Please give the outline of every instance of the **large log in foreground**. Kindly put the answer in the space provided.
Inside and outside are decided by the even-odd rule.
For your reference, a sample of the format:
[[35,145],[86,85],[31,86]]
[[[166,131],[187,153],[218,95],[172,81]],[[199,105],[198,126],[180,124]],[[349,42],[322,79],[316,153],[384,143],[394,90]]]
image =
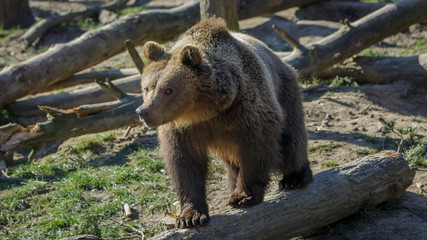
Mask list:
[[400,197],[412,182],[416,171],[410,169],[407,163],[402,156],[390,151],[386,151],[372,156],[368,156],[359,160],[344,165],[315,175],[313,183],[303,190],[283,191],[279,190],[268,196],[264,203],[250,208],[228,210],[221,214],[212,216],[208,226],[194,229],[176,230],[170,230],[157,235],[152,239],[277,239],[286,239],[310,234],[313,230],[344,218],[355,213],[367,204],[377,205],[390,199]]

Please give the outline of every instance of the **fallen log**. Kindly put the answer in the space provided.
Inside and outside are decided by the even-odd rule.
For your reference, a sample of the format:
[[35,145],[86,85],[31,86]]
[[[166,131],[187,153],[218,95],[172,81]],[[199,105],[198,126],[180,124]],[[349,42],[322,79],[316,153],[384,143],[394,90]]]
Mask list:
[[278,190],[267,196],[264,202],[254,207],[242,209],[229,209],[217,215],[211,216],[211,220],[207,226],[193,229],[171,230],[162,233],[152,238],[157,240],[164,239],[274,239],[287,239],[300,236],[307,236],[315,230],[349,216],[355,213],[368,204],[377,205],[391,199],[401,196],[412,182],[416,171],[410,169],[407,163],[402,156],[390,151],[386,151],[316,174],[313,182],[306,189],[289,191],[282,191]]
[[327,1],[305,6],[298,8],[293,8],[282,11],[275,14],[286,19],[294,21],[303,20],[323,20],[337,22],[342,21],[347,18],[350,21],[355,21],[367,15],[372,12],[377,10],[385,5],[385,3],[372,3],[353,1]]
[[427,7],[427,1],[423,0],[401,0],[397,2],[387,4],[383,7],[352,23],[348,21],[344,22],[342,27],[337,31],[321,40],[306,46],[299,44],[295,44],[296,40],[286,35],[285,31],[278,29],[283,37],[291,43],[293,42],[294,50],[292,54],[281,59],[295,68],[304,76],[310,76],[315,73],[320,72],[360,52],[360,51],[385,38],[400,32],[411,25],[422,21],[427,20],[427,14],[425,10]]
[[7,152],[13,149],[26,147],[30,147],[36,149],[48,143],[70,138],[90,133],[96,133],[119,128],[125,126],[135,126],[141,123],[134,112],[136,108],[142,104],[142,97],[138,95],[131,95],[124,99],[98,105],[86,106],[81,106],[73,109],[67,110],[56,109],[47,107],[42,107],[43,110],[48,113],[48,120],[43,122],[32,125],[25,128],[17,124],[7,125],[0,127],[0,136],[7,140],[0,143],[0,152]]
[[115,0],[104,5],[100,7],[86,9],[81,11],[73,12],[50,16],[50,17],[39,20],[28,29],[21,38],[21,40],[24,44],[26,48],[36,43],[48,29],[59,25],[62,23],[71,21],[79,17],[90,17],[95,15],[99,13],[103,9],[111,11],[123,7],[129,0]]
[[[0,95],[0,107],[10,103],[20,98],[33,93],[38,92],[43,88],[70,77],[75,73],[94,65],[119,53],[125,50],[122,43],[129,38],[135,45],[140,45],[149,40],[160,42],[170,41],[200,20],[200,13],[199,2],[191,2],[169,10],[155,10],[132,14],[119,19],[101,28],[87,32],[76,39],[65,44],[57,44],[45,52],[18,64],[4,68],[0,73],[0,89],[9,89]],[[260,9],[256,11],[244,12],[248,9],[237,7],[242,11],[238,11],[239,17],[251,17],[267,13],[277,9],[275,4],[263,4],[270,7]],[[324,0],[306,0],[302,1],[294,0],[283,0],[279,2],[293,2],[293,7],[297,2],[304,3],[312,3]],[[245,4],[253,1],[261,2],[260,0],[246,0]],[[284,4],[282,7],[290,6]],[[8,86],[14,86],[12,89]]]
[[81,73],[75,74],[71,77],[57,83],[48,86],[42,89],[38,93],[45,92],[62,89],[74,86],[88,83],[92,83],[96,80],[100,80],[107,79],[114,80],[131,76],[135,75],[139,75],[138,69],[127,68],[129,69],[115,69],[99,71]]
[[[41,96],[18,101],[11,104],[7,105],[6,109],[15,116],[24,117],[44,116],[44,112],[37,107],[39,106],[49,106],[64,109],[72,108],[77,106],[105,102],[115,100],[112,96],[100,88],[96,83],[85,85],[84,88],[75,90],[68,92],[62,92],[57,94]],[[123,91],[130,93],[141,93],[140,84],[140,75],[139,74],[115,80],[114,83],[117,87]],[[130,114],[134,114],[133,110]]]
[[379,83],[383,84],[401,80],[417,82],[418,81],[423,81],[427,82],[427,53],[418,56],[402,57],[361,57],[351,58],[345,61],[341,64],[338,64],[319,73],[317,75],[322,78],[333,78],[337,76],[350,78],[354,81],[360,83]]

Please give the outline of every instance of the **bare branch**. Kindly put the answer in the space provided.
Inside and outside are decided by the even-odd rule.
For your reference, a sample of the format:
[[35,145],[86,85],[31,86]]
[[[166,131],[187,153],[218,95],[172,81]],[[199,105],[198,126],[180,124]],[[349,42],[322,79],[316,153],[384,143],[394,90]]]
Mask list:
[[127,39],[125,42],[125,46],[135,65],[138,70],[138,71],[141,75],[143,73],[144,65],[143,60],[142,62],[141,58],[136,50],[134,44],[130,41],[132,40]]
[[103,90],[110,94],[114,97],[119,100],[128,97],[126,93],[120,89],[118,88],[107,78],[106,81],[106,83],[96,80],[95,81]]

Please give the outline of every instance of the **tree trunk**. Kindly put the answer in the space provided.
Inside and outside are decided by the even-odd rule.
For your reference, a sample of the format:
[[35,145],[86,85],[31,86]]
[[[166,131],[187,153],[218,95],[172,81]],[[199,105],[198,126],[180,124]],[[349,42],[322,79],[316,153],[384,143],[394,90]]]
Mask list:
[[200,0],[200,15],[201,19],[206,19],[210,17],[214,17],[214,16],[225,19],[228,29],[235,31],[239,31],[239,27],[238,18],[235,1],[225,0]]
[[306,46],[297,46],[292,54],[281,59],[299,71],[303,75],[311,75],[315,73],[320,72],[346,59],[377,42],[387,37],[400,32],[411,25],[422,21],[427,20],[427,1],[423,0],[402,0],[397,2],[388,4],[376,11],[352,23],[346,22],[344,26],[333,34],[319,41]]
[[30,25],[34,20],[31,12],[29,6],[29,0],[14,0],[16,1],[8,0],[0,0],[0,26],[3,26],[5,28],[9,28],[16,25],[23,27]]
[[368,203],[377,205],[391,199],[401,196],[412,182],[416,171],[410,169],[407,163],[402,156],[390,151],[386,151],[372,156],[368,156],[362,159],[316,174],[313,182],[306,189],[287,191],[277,191],[266,197],[265,202],[251,208],[227,210],[218,215],[211,216],[211,220],[207,226],[193,229],[177,230],[170,230],[157,235],[152,239],[220,239],[225,240],[230,239],[287,239],[300,236],[308,235],[316,229],[327,225],[349,216],[355,213]]

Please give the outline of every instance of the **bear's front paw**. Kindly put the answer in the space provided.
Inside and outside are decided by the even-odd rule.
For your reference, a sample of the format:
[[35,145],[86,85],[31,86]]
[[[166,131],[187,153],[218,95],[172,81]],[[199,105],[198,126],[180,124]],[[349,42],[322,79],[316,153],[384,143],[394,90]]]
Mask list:
[[257,198],[251,195],[250,195],[243,191],[244,192],[237,192],[235,191],[230,198],[229,203],[232,207],[250,207],[259,203],[262,202],[262,197],[260,201],[258,198]]
[[193,205],[189,203],[185,203],[182,207],[182,211],[180,215],[176,220],[175,226],[178,228],[187,228],[204,225],[205,224],[209,221],[209,215],[207,209],[206,210],[200,209],[196,209]]

